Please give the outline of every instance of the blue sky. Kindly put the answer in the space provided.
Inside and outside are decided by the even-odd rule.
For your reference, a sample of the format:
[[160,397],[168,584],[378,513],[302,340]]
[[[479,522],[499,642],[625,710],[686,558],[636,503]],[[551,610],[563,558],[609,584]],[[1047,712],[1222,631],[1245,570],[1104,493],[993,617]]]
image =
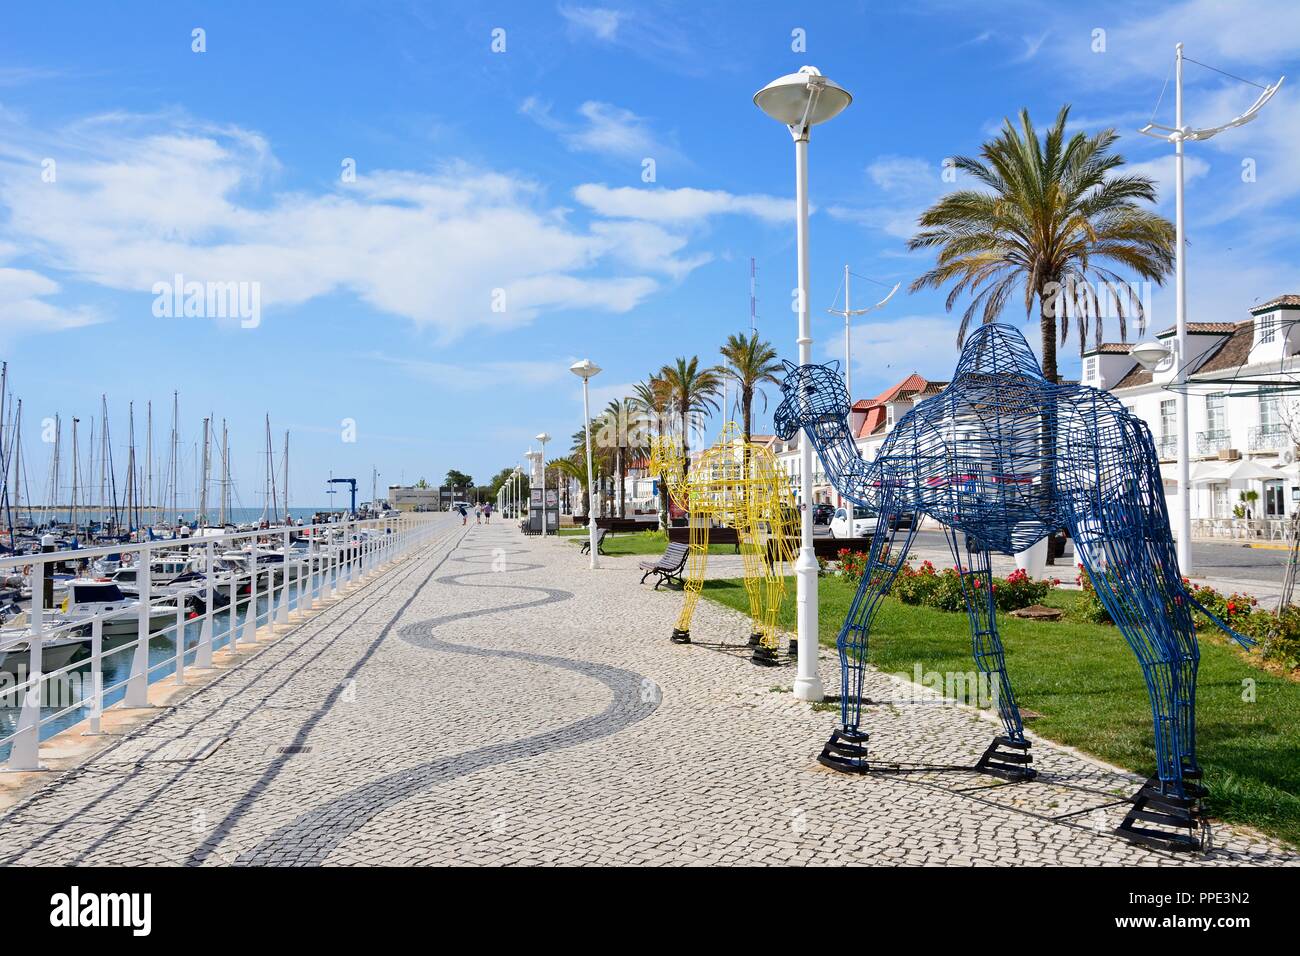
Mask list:
[[[155,402],[156,440],[166,428],[172,390],[180,390],[182,439],[190,459],[205,414],[229,420],[240,502],[260,506],[262,415],[293,434],[292,496],[300,504],[322,503],[328,474],[438,481],[453,466],[482,479],[519,459],[539,430],[567,438],[581,423],[580,386],[566,366],[588,355],[606,370],[593,382],[600,405],[678,354],[713,358],[726,334],[748,328],[749,257],[757,259],[759,330],[794,357],[793,159],[788,134],[751,105],[752,92],[774,77],[811,63],[855,94],[851,108],[812,135],[811,170],[814,333],[818,360],[842,355],[840,321],[828,315],[846,261],[855,272],[905,286],[929,261],[905,249],[917,213],[948,188],[940,173],[945,157],[970,153],[1022,105],[1043,125],[1067,102],[1079,129],[1118,128],[1125,157],[1161,182],[1161,209],[1172,217],[1171,148],[1133,132],[1150,118],[1181,38],[1189,55],[1260,84],[1297,71],[1300,11],[1293,3],[1251,3],[1250,15],[1204,0],[1163,5],[908,2],[904,4],[583,3],[62,3],[9,6],[0,38],[0,351],[24,405],[31,487],[40,495],[48,449],[36,441],[40,419],[56,412],[88,422],[107,392],[117,456],[125,457],[127,402]],[[1299,290],[1300,100],[1291,80],[1256,123],[1191,148],[1188,168],[1189,308],[1191,320],[1241,319],[1250,303]],[[942,379],[955,362],[955,324],[938,293],[901,294],[854,329],[855,393],[872,395],[913,371]],[[257,284],[261,321],[156,316],[154,287],[180,273],[189,281]],[[1188,122],[1208,126],[1245,109],[1257,91],[1221,75],[1187,66]],[[1152,297],[1153,326],[1172,324],[1172,300],[1163,289]],[[1069,343],[1064,372],[1077,370],[1077,343]],[[1156,121],[1173,122],[1170,89]],[[857,282],[857,305],[881,288]],[[193,29],[202,28],[207,50],[193,52]],[[355,421],[355,442],[343,441],[343,420]],[[493,52],[493,30],[504,30],[504,52]]]

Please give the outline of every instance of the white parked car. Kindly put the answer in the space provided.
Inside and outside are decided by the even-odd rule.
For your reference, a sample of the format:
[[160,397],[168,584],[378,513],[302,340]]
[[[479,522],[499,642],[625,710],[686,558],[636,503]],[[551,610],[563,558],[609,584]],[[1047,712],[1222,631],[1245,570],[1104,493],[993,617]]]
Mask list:
[[[875,513],[862,505],[852,505],[837,509],[830,523],[830,533],[833,538],[854,538],[867,537],[874,532],[877,520]],[[848,515],[851,507],[852,518]]]
[[[865,506],[855,505],[852,509],[852,519],[850,519],[847,508],[838,508],[830,523],[830,536],[835,538],[868,537],[874,533],[877,523],[877,515]],[[915,520],[915,515],[911,512],[901,512],[890,522],[892,530],[911,527]]]

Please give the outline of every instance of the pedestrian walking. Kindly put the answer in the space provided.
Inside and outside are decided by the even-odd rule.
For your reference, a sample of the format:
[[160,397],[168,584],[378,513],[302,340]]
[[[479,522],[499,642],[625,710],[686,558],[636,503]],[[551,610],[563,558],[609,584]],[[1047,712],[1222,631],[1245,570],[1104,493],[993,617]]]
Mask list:
[[490,524],[490,519],[492,512],[492,507],[490,503],[484,505],[483,510],[485,524]]

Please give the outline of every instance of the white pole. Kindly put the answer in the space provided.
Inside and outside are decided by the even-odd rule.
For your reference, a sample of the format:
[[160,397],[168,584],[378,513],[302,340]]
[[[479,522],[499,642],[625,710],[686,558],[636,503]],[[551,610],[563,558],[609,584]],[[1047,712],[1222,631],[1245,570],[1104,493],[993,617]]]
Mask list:
[[[813,451],[807,435],[800,433],[801,470],[801,548],[795,567],[797,586],[797,632],[798,670],[792,691],[797,699],[820,702],[824,696],[818,672],[818,567],[813,546],[812,503]],[[808,197],[807,192],[808,131],[805,126],[795,134],[798,277],[798,348],[800,365],[806,365],[812,362],[812,342],[809,303]]]
[[[1182,70],[1183,66],[1183,45],[1179,42],[1176,46],[1176,101],[1175,134],[1176,229],[1175,283],[1176,287],[1176,332],[1175,381],[1182,386],[1185,378],[1187,349],[1185,264],[1184,257],[1184,147]],[[1181,574],[1188,575],[1191,570],[1191,535],[1189,402],[1186,388],[1180,386],[1176,391],[1179,442],[1178,479],[1179,505],[1177,527],[1177,555]]]
[[844,332],[845,350],[845,384],[851,405],[852,403],[851,370],[851,351],[850,328],[851,311],[850,290],[850,274],[849,267],[847,263],[844,268],[845,310],[845,328]]
[[587,512],[587,518],[589,538],[589,568],[594,571],[598,566],[597,555],[596,524],[594,515],[595,493],[591,440],[589,401],[589,380],[583,377],[583,387],[585,434],[589,497]]
[[541,489],[542,493],[541,498],[541,520],[542,526],[541,533],[544,538],[546,534],[547,518],[546,482],[544,450],[545,452],[545,441],[541,442],[541,449],[539,463],[541,467]]

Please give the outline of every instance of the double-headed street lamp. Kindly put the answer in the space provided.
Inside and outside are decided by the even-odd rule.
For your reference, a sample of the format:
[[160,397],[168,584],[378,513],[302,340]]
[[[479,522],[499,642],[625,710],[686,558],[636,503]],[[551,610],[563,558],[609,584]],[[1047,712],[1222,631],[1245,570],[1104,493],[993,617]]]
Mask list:
[[542,536],[546,536],[547,524],[547,515],[545,461],[545,445],[552,438],[548,433],[543,432],[534,437],[543,446],[538,454],[538,461],[541,467],[542,483],[542,499],[541,532]]
[[589,398],[589,380],[602,370],[587,358],[570,365],[570,371],[581,378],[583,382],[583,394],[588,491],[587,519],[589,535],[589,567],[593,570],[598,567],[597,558],[596,527],[594,515],[595,493],[592,455]]
[[1175,144],[1175,341],[1171,347],[1157,342],[1142,343],[1130,350],[1130,356],[1145,368],[1151,369],[1169,359],[1173,364],[1173,385],[1177,393],[1176,398],[1178,448],[1177,473],[1179,505],[1175,523],[1177,556],[1181,574],[1187,575],[1191,569],[1190,435],[1187,380],[1189,372],[1187,343],[1184,190],[1184,142],[1206,140],[1228,129],[1243,125],[1253,120],[1285,81],[1284,75],[1272,86],[1264,87],[1255,101],[1246,111],[1218,127],[1192,128],[1184,124],[1183,95],[1183,45],[1180,41],[1175,48],[1175,127],[1149,123],[1137,132]]
[[[779,77],[754,95],[754,102],[763,112],[787,126],[794,141],[796,176],[798,289],[798,353],[801,366],[812,362],[812,341],[809,308],[809,283],[807,160],[810,128],[837,115],[850,104],[852,97],[846,90],[822,76],[815,67],[805,66],[796,73]],[[792,690],[798,699],[818,701],[824,697],[817,668],[818,644],[817,563],[813,546],[812,497],[813,454],[811,443],[801,433],[801,548],[795,567],[797,590],[798,673]]]

